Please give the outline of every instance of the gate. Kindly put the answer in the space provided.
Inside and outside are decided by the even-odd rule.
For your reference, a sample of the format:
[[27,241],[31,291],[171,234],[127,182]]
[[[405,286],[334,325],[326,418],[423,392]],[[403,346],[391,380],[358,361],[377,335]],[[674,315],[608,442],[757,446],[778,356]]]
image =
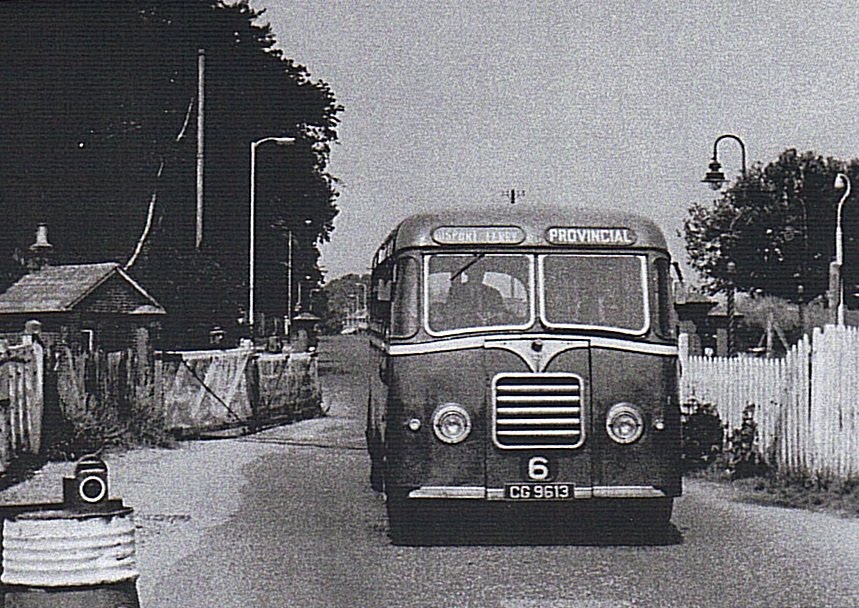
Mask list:
[[43,379],[44,375],[44,352],[42,346],[35,342],[10,347],[4,342],[0,341],[0,473],[5,472],[16,457],[22,454],[37,454],[41,448],[42,415],[44,404]]

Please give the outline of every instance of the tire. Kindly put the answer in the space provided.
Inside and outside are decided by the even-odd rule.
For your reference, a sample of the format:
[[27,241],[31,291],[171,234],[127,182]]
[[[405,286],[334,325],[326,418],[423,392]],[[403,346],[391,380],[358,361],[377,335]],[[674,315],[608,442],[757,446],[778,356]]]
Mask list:
[[[651,499],[645,507],[644,512],[644,520],[649,523],[657,525],[666,525],[669,523],[673,513],[673,507],[674,499],[670,497],[662,498]],[[649,504],[651,502],[654,504]]]
[[611,527],[636,529],[642,530],[667,526],[670,521],[673,509],[673,498],[664,498],[628,499],[610,499],[600,500],[592,505],[594,514],[601,523]]
[[372,427],[371,412],[372,403],[370,399],[367,408],[367,417],[365,431],[365,438],[370,460],[370,484],[372,489],[376,492],[380,492],[384,491],[384,462],[383,449]]
[[386,495],[386,508],[389,526],[389,535],[392,541],[396,544],[406,543],[415,538],[417,529],[416,525],[419,519],[416,507],[412,504],[404,493],[398,492],[392,492]]
[[384,464],[383,457],[375,450],[370,450],[370,485],[373,490],[380,493],[384,491]]
[[625,510],[631,523],[639,524],[649,526],[664,526],[669,523],[673,512],[673,498],[668,497],[664,498],[653,498],[636,500],[629,504]]

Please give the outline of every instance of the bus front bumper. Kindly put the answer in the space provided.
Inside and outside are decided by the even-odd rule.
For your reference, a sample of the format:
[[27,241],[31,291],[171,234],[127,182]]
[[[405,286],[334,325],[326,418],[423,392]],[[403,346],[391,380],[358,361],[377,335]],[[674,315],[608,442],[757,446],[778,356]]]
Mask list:
[[[408,497],[414,499],[466,499],[489,500],[507,500],[504,488],[488,488],[481,486],[425,486],[410,491]],[[642,498],[654,498],[669,497],[664,491],[653,486],[587,486],[587,487],[574,487],[574,499],[604,498],[611,499]]]

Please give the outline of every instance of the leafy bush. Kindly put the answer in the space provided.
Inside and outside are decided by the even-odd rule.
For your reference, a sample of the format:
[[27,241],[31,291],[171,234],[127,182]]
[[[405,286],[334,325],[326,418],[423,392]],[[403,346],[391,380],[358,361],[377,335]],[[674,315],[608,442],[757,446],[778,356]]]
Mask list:
[[724,432],[722,423],[714,404],[700,401],[692,397],[683,405],[682,428],[682,459],[687,470],[697,470],[705,468],[715,462],[723,450]]
[[732,479],[738,479],[758,476],[767,473],[766,463],[759,453],[757,443],[757,427],[754,418],[756,406],[750,402],[744,409],[740,428],[735,428],[728,438],[725,453],[727,457],[727,466]]

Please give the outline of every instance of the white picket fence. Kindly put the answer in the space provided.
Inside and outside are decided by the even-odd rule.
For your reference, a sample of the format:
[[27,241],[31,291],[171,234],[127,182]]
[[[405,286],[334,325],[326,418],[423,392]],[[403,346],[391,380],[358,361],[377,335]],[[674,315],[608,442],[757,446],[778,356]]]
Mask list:
[[781,471],[796,474],[842,479],[859,479],[859,398],[859,328],[831,326],[815,329],[811,338],[806,337],[791,348],[784,358],[768,359],[738,357],[732,358],[689,356],[681,346],[680,392],[684,403],[692,398],[715,405],[728,430],[740,427],[744,411],[749,404],[754,404],[754,417],[758,430],[758,448],[761,454]]

